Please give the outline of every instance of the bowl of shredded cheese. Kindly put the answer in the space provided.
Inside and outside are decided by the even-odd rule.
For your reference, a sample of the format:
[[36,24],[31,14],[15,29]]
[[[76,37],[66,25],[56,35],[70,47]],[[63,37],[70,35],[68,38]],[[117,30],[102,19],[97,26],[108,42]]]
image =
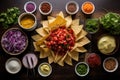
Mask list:
[[18,25],[19,23],[20,27],[28,31],[31,31],[35,29],[37,25],[37,20],[35,15],[30,13],[23,13],[19,16],[18,21]]
[[95,6],[92,2],[88,1],[87,1],[83,3],[81,8],[83,13],[86,14],[92,14],[95,10]]

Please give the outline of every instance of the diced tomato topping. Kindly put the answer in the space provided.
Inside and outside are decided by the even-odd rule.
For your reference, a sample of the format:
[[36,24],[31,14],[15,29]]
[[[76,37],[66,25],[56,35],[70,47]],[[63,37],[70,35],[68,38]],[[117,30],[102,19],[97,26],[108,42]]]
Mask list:
[[59,27],[59,28],[52,31],[51,31],[50,35],[46,40],[47,42],[46,43],[47,47],[54,51],[55,55],[56,53],[60,55],[64,55],[66,52],[71,50],[75,43],[75,38],[74,33],[72,29],[68,29],[64,26],[63,26]]

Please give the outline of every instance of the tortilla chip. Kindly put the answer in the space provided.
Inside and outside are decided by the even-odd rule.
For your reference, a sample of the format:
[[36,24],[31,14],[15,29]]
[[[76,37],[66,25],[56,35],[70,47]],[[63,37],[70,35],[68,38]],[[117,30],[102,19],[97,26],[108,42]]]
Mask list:
[[72,60],[70,56],[68,55],[67,55],[64,61],[65,61],[65,63],[69,64],[67,65],[72,65]]
[[64,66],[64,61],[60,60],[62,61],[59,61],[58,63],[60,66]]
[[47,35],[47,32],[43,29],[45,28],[40,28],[36,29],[36,32],[43,37]]
[[57,63],[63,56],[58,54],[58,52],[55,56],[55,58],[54,62]]
[[68,22],[66,22],[66,27],[69,27],[71,25],[72,21],[72,17],[70,16],[68,16],[64,19]]
[[35,49],[34,51],[40,51],[39,45],[38,47],[36,44],[36,42],[33,42],[33,45]]
[[80,19],[76,19],[72,21],[72,26],[79,26]]
[[54,59],[52,55],[49,55],[48,58],[48,62],[51,64],[54,60]]
[[49,24],[53,22],[53,20],[54,22],[56,18],[52,17],[53,16],[48,16],[48,22]]
[[41,23],[43,27],[48,27],[48,21],[46,20],[44,21],[41,22]]
[[66,57],[68,54],[67,53],[63,56],[62,57],[57,63],[62,66],[64,66],[64,61]]
[[45,35],[47,36],[42,37],[40,40],[36,41],[36,45],[40,45],[44,43],[46,38],[50,35]]
[[77,41],[86,36],[87,34],[87,32],[86,31],[82,29],[80,33],[77,35],[76,40]]
[[83,25],[76,26],[72,25],[71,27],[75,34],[76,35],[81,32],[81,31],[83,27]]
[[69,52],[68,55],[73,59],[76,61],[78,61],[79,57],[79,53],[75,51],[71,51],[73,52]]
[[52,27],[63,26],[66,24],[66,20],[60,16],[57,16],[55,20],[51,23],[50,22],[49,27]]
[[64,18],[64,15],[62,11],[56,16],[62,16],[60,17]]
[[46,48],[39,48],[41,49],[40,52],[40,58],[45,58],[49,56],[50,54],[50,49]]
[[48,35],[50,32],[50,28],[46,27],[44,29],[47,33]]
[[33,35],[32,38],[34,41],[38,41],[41,37],[42,38],[40,35],[36,34],[37,35]]
[[88,51],[83,47],[79,47],[75,48],[75,51],[79,52],[83,52],[81,53]]
[[78,41],[77,44],[78,47],[81,47],[91,42],[90,41],[87,37],[86,37],[84,37]]

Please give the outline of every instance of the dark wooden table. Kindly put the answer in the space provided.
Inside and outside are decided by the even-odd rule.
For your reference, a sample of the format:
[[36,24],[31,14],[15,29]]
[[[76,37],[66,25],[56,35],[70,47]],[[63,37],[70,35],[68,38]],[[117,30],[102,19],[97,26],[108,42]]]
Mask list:
[[[0,45],[0,80],[35,80],[80,80],[103,80],[101,79],[108,80],[114,80],[112,79],[119,80],[120,78],[119,79],[120,73],[120,67],[118,67],[117,71],[116,71],[112,73],[108,73],[103,69],[102,65],[99,67],[95,69],[90,69],[90,70],[89,74],[85,77],[79,77],[75,74],[74,70],[75,64],[78,62],[73,61],[73,66],[66,65],[66,63],[64,67],[62,67],[56,64],[52,63],[53,72],[52,73],[49,77],[45,78],[41,77],[38,73],[37,69],[39,64],[42,62],[44,62],[48,60],[46,59],[38,59],[39,61],[38,65],[35,68],[36,76],[35,74],[35,79],[32,79],[27,76],[27,70],[23,65],[21,71],[17,74],[13,75],[8,73],[5,69],[5,63],[8,58],[15,57],[19,58],[21,60],[24,55],[29,52],[34,52],[34,49],[32,43],[31,35],[35,34],[34,33],[34,31],[30,32],[27,32],[25,31],[29,38],[29,44],[27,50],[23,53],[17,56],[13,56],[6,54],[2,49]],[[95,4],[96,9],[94,14],[89,17],[89,18],[92,17],[98,18],[107,12],[103,9],[106,9],[113,12],[120,13],[120,0],[88,0],[91,1]],[[13,7],[15,6],[20,8],[21,13],[25,11],[24,10],[23,7],[25,2],[29,0],[1,0],[0,3],[0,13],[4,11],[6,11],[7,8]],[[65,8],[65,4],[70,0],[47,0],[50,1],[52,3],[53,7],[53,11],[51,15],[53,15],[53,16],[60,11],[63,11],[66,15]],[[100,53],[99,52],[96,47],[96,42],[97,36],[98,36],[103,33],[104,35],[104,32],[103,31],[91,36],[93,37],[92,38],[91,40],[93,44],[92,49],[93,52],[95,52],[101,56],[102,62],[107,56],[106,56]],[[37,17],[38,23],[38,28],[41,24],[40,23],[40,21],[46,19],[46,16],[42,16],[39,12],[38,7],[41,1],[44,1],[42,0],[33,0],[37,5],[37,11],[34,13]],[[72,18],[79,18],[83,21],[88,17],[84,15],[81,11],[81,9],[79,9],[79,12]],[[120,47],[117,52],[113,55],[112,56],[117,58],[120,63],[120,51],[119,53]],[[2,35],[6,30],[5,31],[2,27],[2,25],[0,25],[0,40]],[[80,8],[83,2],[88,1],[86,0],[76,0],[74,1],[78,2]],[[12,27],[17,26],[18,28],[18,23],[17,25],[10,26]],[[35,52],[36,55],[39,56],[39,54]],[[119,35],[118,34],[118,39],[120,39]],[[81,60],[80,58],[79,62]],[[83,56],[82,54],[81,56]]]

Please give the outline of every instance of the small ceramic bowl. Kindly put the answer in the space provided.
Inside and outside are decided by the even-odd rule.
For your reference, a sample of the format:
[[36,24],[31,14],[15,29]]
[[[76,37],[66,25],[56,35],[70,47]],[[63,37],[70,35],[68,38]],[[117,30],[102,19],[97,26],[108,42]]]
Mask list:
[[36,67],[37,63],[38,63],[38,59],[34,53],[28,53],[23,57],[22,62],[25,68],[31,69],[35,67]]
[[24,8],[25,12],[28,13],[34,13],[36,10],[36,6],[35,2],[31,1],[29,1],[25,3]]
[[5,66],[6,70],[10,73],[12,74],[16,74],[17,73],[21,70],[22,66],[21,61],[17,58],[10,58],[6,61]]
[[85,60],[91,68],[96,68],[100,66],[101,64],[101,57],[96,53],[88,53],[86,56]]
[[52,72],[52,68],[50,64],[46,62],[41,63],[38,67],[38,72],[41,76],[45,77],[49,76]]
[[39,10],[42,15],[49,15],[52,11],[53,8],[51,3],[47,1],[42,1],[44,2],[41,2],[39,6]]
[[85,29],[88,33],[93,34],[97,33],[99,31],[100,27],[99,28],[99,23],[98,19],[87,19],[85,23]]
[[[81,7],[82,12],[85,14],[90,14],[94,13],[95,9],[95,5],[91,2],[89,1],[87,1],[83,3]],[[90,8],[91,6],[91,10]]]
[[12,28],[8,29],[2,36],[1,43],[1,45],[3,49],[7,54],[14,55],[18,55],[24,52],[26,49],[28,45],[28,37],[27,36],[21,29],[17,28]]
[[112,57],[110,57],[106,58],[103,62],[103,67],[105,71],[109,72],[113,72],[117,70],[118,66],[118,62],[116,58]]
[[71,15],[72,15],[76,14],[79,10],[79,6],[77,2],[73,1],[69,1],[68,3],[67,1],[65,8],[67,13]]
[[107,34],[103,34],[99,36],[98,35],[97,41],[97,45],[98,49],[100,52],[101,53],[105,55],[112,55],[116,53],[118,51],[119,47],[119,41],[118,37],[116,37],[112,35],[105,33]]
[[80,62],[76,64],[75,68],[75,72],[77,75],[82,77],[87,75],[88,74],[90,69],[89,70],[89,65],[85,62]]
[[19,16],[18,21],[18,23],[21,28],[28,31],[33,31],[37,26],[37,20],[35,15],[30,13],[23,13]]

